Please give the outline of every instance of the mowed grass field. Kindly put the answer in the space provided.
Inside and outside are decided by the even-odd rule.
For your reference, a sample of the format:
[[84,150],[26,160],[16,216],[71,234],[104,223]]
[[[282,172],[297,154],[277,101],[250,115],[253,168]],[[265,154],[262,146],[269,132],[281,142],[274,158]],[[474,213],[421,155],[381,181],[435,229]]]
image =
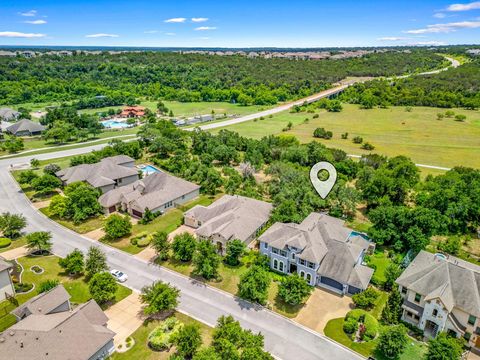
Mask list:
[[[227,127],[229,130],[236,131],[246,137],[259,138],[271,134],[280,134],[290,121],[293,125],[292,129],[286,133],[297,136],[301,142],[309,142],[316,139],[312,135],[316,128],[322,127],[333,132],[333,138],[329,140],[317,139],[329,147],[341,148],[349,154],[362,155],[370,152],[361,149],[359,144],[352,143],[353,137],[360,136],[366,141],[376,146],[373,152],[390,156],[405,155],[413,159],[416,163],[447,167],[462,165],[476,168],[480,168],[480,111],[474,111],[459,109],[452,109],[457,114],[463,114],[467,116],[466,122],[459,122],[452,118],[437,119],[437,113],[444,113],[446,109],[422,107],[413,107],[409,113],[404,107],[391,107],[387,109],[377,109],[363,110],[356,105],[344,104],[342,113],[330,113],[323,110],[318,110],[319,117],[314,120],[312,113],[294,113],[284,112],[263,120],[251,121]],[[349,132],[348,139],[341,139],[341,133]],[[438,171],[426,171],[434,174]],[[214,129],[215,133],[221,129]]]

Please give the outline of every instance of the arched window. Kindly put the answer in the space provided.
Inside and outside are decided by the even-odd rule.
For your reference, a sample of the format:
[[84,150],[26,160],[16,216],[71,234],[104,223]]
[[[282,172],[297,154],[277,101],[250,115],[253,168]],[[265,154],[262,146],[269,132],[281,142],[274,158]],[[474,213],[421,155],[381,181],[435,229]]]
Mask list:
[[302,269],[302,271],[300,271],[300,277],[305,278],[305,273]]
[[310,285],[311,281],[311,274],[307,273],[306,278],[307,281]]
[[278,268],[278,261],[279,260],[275,259],[273,261],[273,268],[276,269]]
[[279,264],[279,270],[283,272],[284,270],[284,264],[285,263],[281,262]]

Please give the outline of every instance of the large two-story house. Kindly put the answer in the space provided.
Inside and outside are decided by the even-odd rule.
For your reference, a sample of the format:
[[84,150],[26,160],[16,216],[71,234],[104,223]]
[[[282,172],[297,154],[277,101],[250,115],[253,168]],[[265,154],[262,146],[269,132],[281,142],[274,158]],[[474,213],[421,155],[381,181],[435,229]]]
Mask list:
[[439,332],[443,331],[457,337],[464,337],[475,352],[480,353],[480,267],[452,256],[448,256],[421,251],[409,265],[396,281],[404,300],[402,306],[403,310],[402,319],[424,330],[425,335],[429,337],[435,337]]
[[312,213],[300,224],[288,223],[275,223],[263,234],[259,238],[261,253],[267,255],[270,260],[270,267],[276,271],[289,274],[297,273],[307,281],[310,285],[323,287],[341,294],[354,294],[362,291],[367,288],[374,270],[362,264],[365,254],[374,249],[374,244],[364,235],[356,232],[344,226],[344,221],[324,214]]

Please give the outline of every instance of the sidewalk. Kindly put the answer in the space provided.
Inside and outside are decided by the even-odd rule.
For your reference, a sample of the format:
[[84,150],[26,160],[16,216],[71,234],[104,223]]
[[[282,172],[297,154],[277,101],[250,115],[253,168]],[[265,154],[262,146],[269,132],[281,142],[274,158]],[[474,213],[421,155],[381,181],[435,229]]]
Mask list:
[[21,257],[28,255],[29,251],[26,247],[27,246],[22,246],[24,247],[20,247],[0,253],[0,256],[7,260],[14,260]]

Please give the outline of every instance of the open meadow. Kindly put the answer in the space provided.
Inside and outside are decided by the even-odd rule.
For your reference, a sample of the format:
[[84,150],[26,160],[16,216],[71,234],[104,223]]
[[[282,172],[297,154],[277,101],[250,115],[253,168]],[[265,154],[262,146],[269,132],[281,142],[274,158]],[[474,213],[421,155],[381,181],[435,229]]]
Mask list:
[[[405,107],[392,107],[385,109],[378,109],[362,110],[356,105],[343,104],[343,110],[337,113],[317,110],[318,118],[313,118],[314,114],[305,112],[297,113],[284,112],[262,120],[251,121],[227,127],[229,130],[238,132],[245,137],[259,138],[271,134],[280,134],[290,121],[293,128],[285,133],[297,136],[301,142],[308,142],[314,140],[313,133],[315,129],[321,127],[333,132],[333,138],[328,140],[317,139],[328,146],[342,149],[349,154],[360,155],[371,152],[361,149],[361,145],[353,143],[352,139],[356,136],[362,137],[364,142],[368,142],[375,146],[373,152],[390,156],[405,155],[413,159],[416,163],[447,167],[462,165],[476,168],[480,168],[480,111],[474,111],[459,109],[452,109],[457,114],[467,115],[465,121],[456,121],[454,117],[437,120],[437,113],[445,113],[446,109],[422,107],[412,107],[409,112]],[[348,139],[342,139],[341,134],[348,132]],[[218,132],[220,128],[213,131]]]

